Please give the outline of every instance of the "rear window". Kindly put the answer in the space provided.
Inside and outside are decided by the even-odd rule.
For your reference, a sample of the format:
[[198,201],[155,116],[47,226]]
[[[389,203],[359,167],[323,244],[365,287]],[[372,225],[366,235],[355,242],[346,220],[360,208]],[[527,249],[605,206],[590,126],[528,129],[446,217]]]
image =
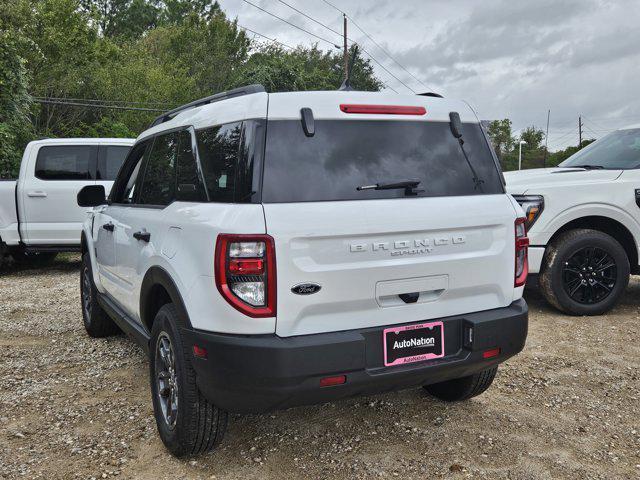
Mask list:
[[95,166],[95,158],[97,151],[97,146],[80,145],[72,146],[64,146],[45,146],[39,149],[36,161],[35,172],[36,177],[43,180],[89,180],[93,179],[92,171]]
[[[469,159],[468,164],[447,122],[389,121],[369,121],[315,120],[315,136],[306,137],[299,120],[276,120],[268,122],[262,197],[264,203],[405,198],[404,189],[384,190],[356,190],[360,186],[419,179],[418,196],[426,197],[475,195],[504,193],[501,178],[486,140],[478,124],[464,123],[463,128],[464,146]],[[475,182],[470,163],[482,183]]]

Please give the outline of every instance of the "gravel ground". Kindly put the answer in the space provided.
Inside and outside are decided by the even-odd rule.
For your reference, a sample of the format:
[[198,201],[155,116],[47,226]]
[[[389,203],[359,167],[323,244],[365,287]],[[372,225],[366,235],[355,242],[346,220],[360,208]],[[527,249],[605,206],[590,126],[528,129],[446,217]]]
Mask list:
[[0,478],[86,479],[91,478],[189,479],[316,478],[465,478],[554,479],[559,478],[640,479],[640,347],[640,281],[633,279],[621,304],[607,316],[592,318],[565,317],[550,309],[533,289],[526,294],[531,309],[529,337],[525,351],[502,366],[492,389],[467,403],[450,405],[436,401],[418,389],[289,410],[262,416],[233,416],[222,448],[213,454],[186,461],[173,459],[164,449],[155,431],[148,382],[147,364],[143,352],[124,336],[100,340],[89,339],[82,328],[78,288],[79,256],[65,256],[44,270],[6,270],[0,274]]

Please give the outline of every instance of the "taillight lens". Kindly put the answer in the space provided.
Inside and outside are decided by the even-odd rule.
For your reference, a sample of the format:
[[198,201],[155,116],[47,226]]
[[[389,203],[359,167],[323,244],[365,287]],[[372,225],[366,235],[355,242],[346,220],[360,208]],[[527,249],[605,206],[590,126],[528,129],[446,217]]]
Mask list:
[[526,235],[526,220],[523,216],[515,220],[515,279],[514,286],[517,287],[523,286],[526,282],[528,273],[528,252],[529,240]]
[[215,276],[217,288],[225,299],[235,308],[246,315],[253,317],[271,317],[276,315],[276,279],[275,250],[273,238],[268,235],[252,235],[220,234],[217,240],[215,262]]

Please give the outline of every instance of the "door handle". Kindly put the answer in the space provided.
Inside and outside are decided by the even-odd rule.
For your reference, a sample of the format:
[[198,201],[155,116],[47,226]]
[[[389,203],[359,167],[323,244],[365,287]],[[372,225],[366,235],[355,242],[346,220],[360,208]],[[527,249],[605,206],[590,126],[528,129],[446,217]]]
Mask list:
[[110,232],[113,232],[115,227],[113,223],[109,222],[109,223],[104,224],[103,223],[102,228]]
[[47,193],[43,191],[28,191],[27,194],[28,197],[42,198],[47,197]]
[[148,243],[150,240],[150,233],[145,231],[139,231],[134,233],[133,232],[133,237],[139,241],[143,241]]

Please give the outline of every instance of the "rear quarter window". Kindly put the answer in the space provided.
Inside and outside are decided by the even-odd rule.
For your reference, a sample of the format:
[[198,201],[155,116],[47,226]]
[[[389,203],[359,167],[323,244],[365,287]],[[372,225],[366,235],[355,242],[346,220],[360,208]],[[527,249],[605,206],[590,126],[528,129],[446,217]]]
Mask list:
[[95,160],[97,153],[97,146],[83,145],[56,145],[54,146],[44,146],[39,149],[36,160],[35,173],[36,178],[44,180],[94,180]]
[[305,137],[300,120],[270,120],[267,126],[267,137],[264,162],[263,203],[406,198],[403,190],[356,190],[359,186],[413,179],[420,180],[418,196],[426,197],[495,194],[504,192],[500,176],[488,144],[479,124],[463,123],[464,146],[470,161],[482,183],[478,185],[457,141],[453,136],[448,122],[402,121],[386,121],[316,120],[314,137]]

